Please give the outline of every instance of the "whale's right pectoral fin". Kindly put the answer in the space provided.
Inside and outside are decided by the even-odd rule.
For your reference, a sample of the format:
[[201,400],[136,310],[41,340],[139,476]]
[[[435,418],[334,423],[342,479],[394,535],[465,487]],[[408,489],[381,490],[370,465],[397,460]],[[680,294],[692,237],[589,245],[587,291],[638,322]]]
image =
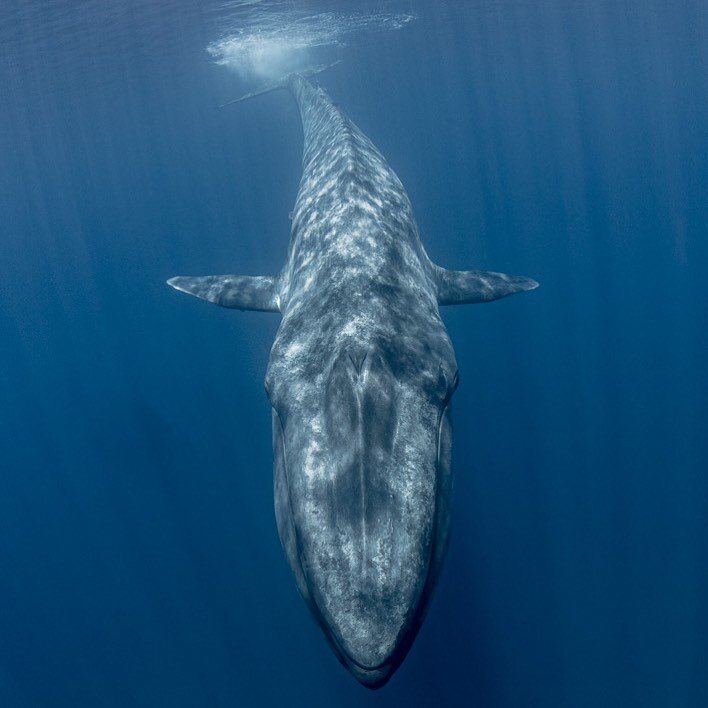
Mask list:
[[450,270],[436,266],[434,275],[439,305],[472,304],[488,302],[502,298],[512,294],[535,289],[538,285],[537,281],[521,276],[512,276],[496,272],[477,270],[458,271]]
[[179,276],[171,278],[166,282],[173,288],[219,305],[223,307],[245,310],[276,312],[280,311],[279,304],[277,278],[272,276],[214,275],[197,277]]

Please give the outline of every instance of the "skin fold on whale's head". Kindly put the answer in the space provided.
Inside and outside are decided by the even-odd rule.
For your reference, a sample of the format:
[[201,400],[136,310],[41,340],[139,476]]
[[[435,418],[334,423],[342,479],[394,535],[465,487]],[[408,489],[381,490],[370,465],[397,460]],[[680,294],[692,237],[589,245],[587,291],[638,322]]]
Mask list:
[[273,409],[276,514],[281,539],[301,592],[340,659],[365,686],[382,686],[405,657],[423,617],[446,545],[450,480],[450,400],[457,385],[457,368],[453,350],[435,307],[421,321],[420,308],[398,318],[394,334],[385,321],[376,327],[375,313],[350,302],[356,317],[344,318],[331,312],[319,326],[303,328],[297,315],[284,320],[272,351],[265,384]]

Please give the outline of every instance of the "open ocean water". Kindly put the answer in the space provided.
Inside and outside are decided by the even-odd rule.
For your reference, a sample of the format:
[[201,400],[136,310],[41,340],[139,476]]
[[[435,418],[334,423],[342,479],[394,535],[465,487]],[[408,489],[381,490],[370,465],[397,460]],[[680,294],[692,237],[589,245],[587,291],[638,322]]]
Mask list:
[[[198,2],[194,0],[3,0],[0,10],[0,700],[2,708],[117,707],[574,707],[700,708],[708,704],[708,6],[704,0],[505,0],[402,2]],[[175,274],[276,273],[285,259],[303,140],[294,101],[282,91],[218,111],[215,106],[261,86],[279,72],[336,59],[343,62],[317,79],[381,150],[408,189],[426,249],[441,266],[498,270],[536,278],[540,289],[493,304],[443,309],[462,375],[454,403],[454,517],[450,551],[431,609],[410,655],[388,685],[375,694],[363,688],[339,665],[299,596],[277,537],[273,506],[270,412],[262,381],[278,316],[218,309],[169,290],[164,281]]]

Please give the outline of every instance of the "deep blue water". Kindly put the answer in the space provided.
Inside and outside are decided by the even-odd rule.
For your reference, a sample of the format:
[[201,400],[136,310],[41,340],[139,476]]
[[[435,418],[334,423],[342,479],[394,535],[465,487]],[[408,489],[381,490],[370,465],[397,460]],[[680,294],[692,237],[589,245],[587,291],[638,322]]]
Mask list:
[[[240,6],[191,1],[9,0],[0,10],[0,704],[8,708],[82,706],[269,706],[708,707],[708,6],[703,0],[483,0],[479,2],[308,3],[313,10],[412,12],[418,18],[397,30],[362,30],[318,51],[345,60],[319,80],[379,147],[407,186],[428,253],[441,265],[501,270],[536,278],[541,289],[497,303],[444,310],[462,376],[455,403],[455,518],[448,559],[427,620],[405,664],[383,690],[369,693],[340,667],[301,601],[278,541],[273,512],[270,413],[262,382],[278,316],[223,310],[173,292],[163,282],[173,274],[277,273],[285,257],[302,145],[297,109],[284,92],[219,111],[214,106],[255,87],[246,77],[216,64],[205,48],[224,34]],[[271,21],[285,5],[258,5]]]

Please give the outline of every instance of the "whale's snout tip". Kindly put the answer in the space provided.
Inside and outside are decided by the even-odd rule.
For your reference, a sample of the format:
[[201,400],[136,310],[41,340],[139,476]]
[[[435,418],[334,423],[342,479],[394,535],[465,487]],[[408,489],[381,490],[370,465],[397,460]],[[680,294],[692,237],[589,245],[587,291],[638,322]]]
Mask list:
[[332,637],[341,661],[358,682],[368,689],[375,690],[384,686],[398,669],[406,652],[401,652],[397,642],[393,643],[383,655],[379,654],[374,661],[372,656],[357,651],[357,647],[352,646],[347,642],[338,641],[337,637]]
[[396,667],[392,664],[386,664],[374,669],[366,669],[353,665],[348,666],[349,670],[361,685],[371,690],[376,690],[382,688],[389,680],[392,676]]
[[[415,610],[421,603],[421,597],[409,598],[409,605],[404,613],[406,620],[395,619],[395,606],[390,602],[380,603],[372,596],[367,604],[368,612],[362,606],[359,613],[350,614],[353,603],[348,603],[342,612],[327,613],[328,617],[319,616],[320,622],[340,661],[359,683],[372,690],[378,689],[385,685],[397,670],[405,657],[415,635],[418,624],[410,619],[417,614]],[[391,610],[387,616],[383,611],[385,605]]]

